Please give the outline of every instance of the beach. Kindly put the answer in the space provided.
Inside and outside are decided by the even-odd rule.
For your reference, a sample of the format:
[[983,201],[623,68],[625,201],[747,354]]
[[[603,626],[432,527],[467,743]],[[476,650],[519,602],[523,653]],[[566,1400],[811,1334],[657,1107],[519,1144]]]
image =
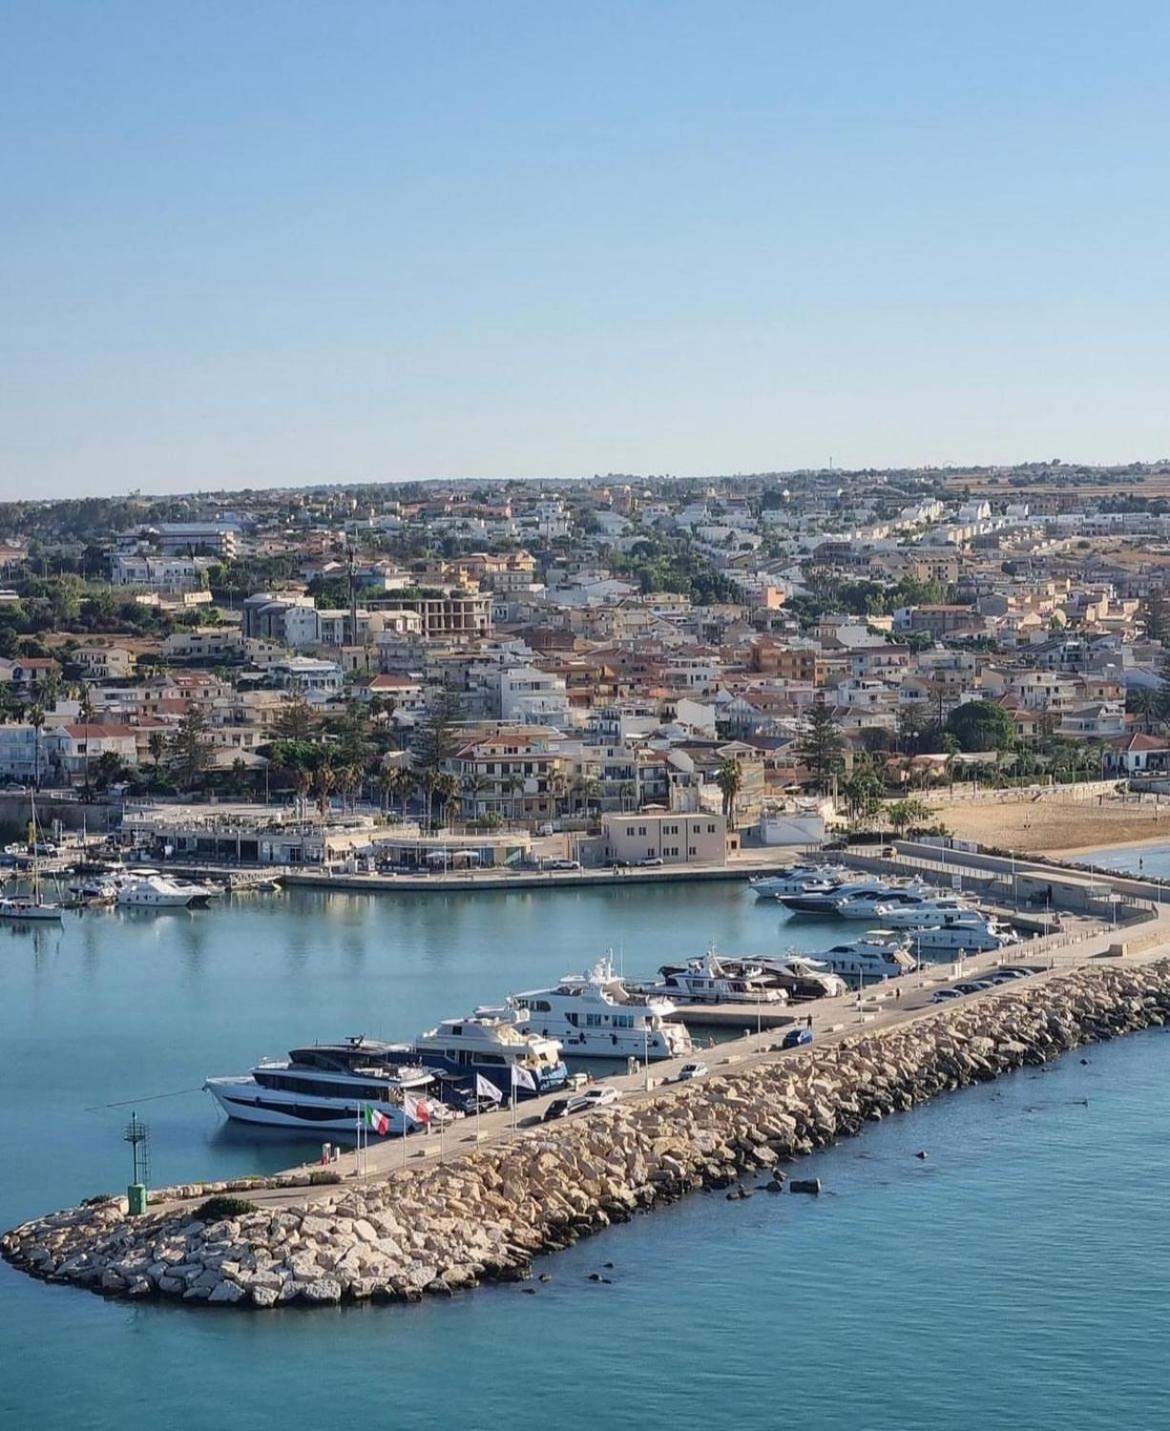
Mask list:
[[958,838],[1001,849],[1013,849],[1034,853],[1073,853],[1106,847],[1160,842],[1166,839],[1170,830],[1170,803],[1161,805],[1110,797],[1076,800],[1015,798],[1010,795],[1003,799],[985,799],[941,807],[939,815],[949,832]]

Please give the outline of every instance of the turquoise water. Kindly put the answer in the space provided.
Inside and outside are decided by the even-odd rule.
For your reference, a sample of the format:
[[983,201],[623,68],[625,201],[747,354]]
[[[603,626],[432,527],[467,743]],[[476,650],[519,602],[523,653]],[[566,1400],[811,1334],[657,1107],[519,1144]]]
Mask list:
[[[1163,1209],[1170,1172],[1166,1034],[1154,1032],[944,1100],[876,1127],[807,1163],[827,1188],[820,1201],[760,1194],[742,1204],[703,1194],[547,1260],[551,1283],[489,1288],[439,1304],[237,1315],[105,1302],[87,1293],[37,1284],[0,1267],[0,1424],[111,1429],[127,1422],[223,1431],[297,1424],[485,1428],[546,1421],[560,1428],[770,1427],[792,1419],[809,1428],[1155,1427],[1170,1383],[1162,1351],[1170,1325],[1170,1232]],[[297,895],[181,917],[85,916],[57,932],[0,930],[0,1044],[4,1057],[2,1224],[126,1181],[126,1156],[117,1136],[128,1109],[85,1112],[96,1103],[194,1086],[206,1072],[236,1070],[299,1039],[357,1030],[407,1034],[435,1018],[579,966],[623,930],[627,968],[641,971],[713,939],[729,951],[816,945],[829,929],[781,924],[775,906],[757,906],[736,886],[417,900]],[[155,1180],[285,1163],[305,1147],[252,1134],[227,1135],[204,1094],[138,1105],[153,1127]],[[586,1280],[610,1260],[611,1287]]]
[[1170,880],[1170,844],[1152,844],[1125,848],[1108,848],[1076,856],[1077,861],[1100,868]]

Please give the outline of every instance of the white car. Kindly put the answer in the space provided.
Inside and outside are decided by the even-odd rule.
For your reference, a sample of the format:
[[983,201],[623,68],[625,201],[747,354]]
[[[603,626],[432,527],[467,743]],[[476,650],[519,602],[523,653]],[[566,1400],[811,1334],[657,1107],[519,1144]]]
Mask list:
[[952,988],[946,988],[936,991],[932,997],[932,1003],[942,1003],[961,998],[962,994],[959,990]]
[[678,1075],[678,1081],[690,1081],[705,1076],[708,1072],[708,1066],[701,1062],[694,1062],[684,1065]]
[[619,1090],[609,1085],[602,1084],[588,1089],[581,1097],[589,1106],[598,1107],[614,1103],[620,1098],[621,1094]]

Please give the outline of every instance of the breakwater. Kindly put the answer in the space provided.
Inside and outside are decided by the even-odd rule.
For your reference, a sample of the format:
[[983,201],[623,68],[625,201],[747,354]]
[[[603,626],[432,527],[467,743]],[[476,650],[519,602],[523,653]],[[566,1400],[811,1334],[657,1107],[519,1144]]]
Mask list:
[[523,1280],[536,1257],[702,1187],[737,1189],[749,1180],[782,1190],[785,1164],[875,1121],[941,1093],[1048,1060],[1083,1044],[1170,1021],[1170,959],[1141,965],[1095,965],[1011,988],[875,1032],[854,1034],[797,1054],[770,1055],[692,1084],[676,1085],[570,1123],[534,1129],[445,1163],[399,1171],[377,1183],[335,1187],[302,1206],[291,1196],[280,1206],[211,1217],[171,1206],[130,1220],[120,1199],[69,1210],[23,1224],[0,1240],[5,1258],[32,1275],[113,1295],[175,1297],[194,1304],[268,1306],[377,1298],[412,1300],[493,1280]]

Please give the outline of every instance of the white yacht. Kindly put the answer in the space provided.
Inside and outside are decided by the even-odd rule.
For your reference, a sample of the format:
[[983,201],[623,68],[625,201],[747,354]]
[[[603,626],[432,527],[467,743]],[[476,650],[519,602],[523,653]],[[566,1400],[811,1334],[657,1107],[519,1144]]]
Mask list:
[[664,1059],[692,1052],[692,1041],[687,1027],[671,1018],[677,1007],[665,996],[632,990],[615,971],[609,956],[595,964],[588,974],[565,975],[555,987],[535,990],[510,996],[508,1006],[516,1011],[518,1026],[525,1032],[558,1039],[568,1055],[623,1059],[630,1057]]
[[905,944],[893,942],[893,932],[886,930],[869,930],[866,938],[839,943],[812,956],[813,960],[840,975],[864,979],[879,978],[883,979],[902,975],[915,967],[915,962]]
[[116,903],[120,907],[161,908],[185,907],[195,904],[205,904],[210,897],[210,892],[201,885],[183,884],[157,873],[144,872],[132,873],[118,890]]
[[783,990],[791,1000],[808,1000],[840,996],[846,992],[847,986],[844,980],[819,960],[794,954],[782,961],[760,956],[755,962],[766,978],[776,987]]
[[701,959],[692,960],[683,965],[666,965],[660,970],[661,982],[647,989],[648,993],[688,1003],[782,1004],[787,1002],[787,993],[771,985],[758,964],[729,961],[726,965],[712,949]]
[[853,918],[863,918],[871,915],[878,904],[885,903],[905,904],[920,901],[932,893],[931,887],[920,881],[893,882],[875,878],[837,884],[825,890],[809,889],[796,894],[780,897],[780,902],[792,912],[825,915],[842,915]]
[[425,1068],[398,1064],[399,1051],[392,1046],[356,1036],[341,1044],[292,1049],[287,1061],[262,1061],[247,1075],[208,1078],[203,1085],[229,1118],[252,1123],[322,1132],[353,1132],[366,1107],[376,1111],[375,1130],[395,1136],[448,1116],[437,1100],[423,1096],[434,1080]]
[[958,896],[939,895],[922,901],[899,904],[878,904],[872,912],[877,920],[890,927],[910,929],[920,929],[941,925],[949,918],[958,915],[977,914],[977,910]]
[[971,953],[984,952],[1005,947],[1018,941],[1013,929],[992,917],[973,910],[945,917],[941,924],[912,931],[908,936],[913,948],[923,954]]
[[464,1018],[448,1019],[417,1037],[412,1045],[396,1045],[396,1053],[430,1069],[472,1080],[479,1073],[493,1083],[505,1098],[510,1097],[514,1065],[527,1075],[535,1086],[517,1085],[517,1097],[535,1096],[564,1087],[568,1077],[558,1040],[524,1032],[518,1024],[515,1011],[489,1010]]
[[756,876],[749,880],[749,889],[759,898],[773,898],[781,895],[801,893],[809,886],[828,887],[846,880],[852,872],[847,867],[839,865],[796,865],[779,874]]

